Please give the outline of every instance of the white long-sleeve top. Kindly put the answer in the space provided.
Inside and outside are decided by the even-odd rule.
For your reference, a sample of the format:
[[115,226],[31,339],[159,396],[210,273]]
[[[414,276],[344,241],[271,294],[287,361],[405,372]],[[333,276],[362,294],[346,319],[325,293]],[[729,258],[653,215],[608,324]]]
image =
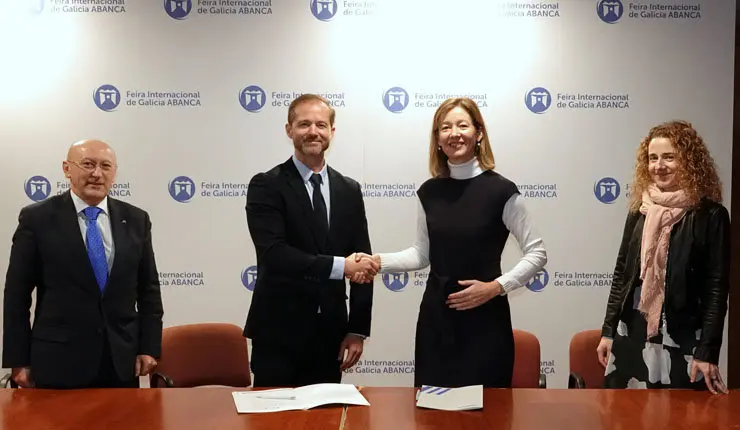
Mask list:
[[[503,208],[502,221],[519,244],[523,256],[513,268],[496,279],[502,285],[504,292],[508,293],[523,286],[539,272],[545,265],[547,261],[546,251],[543,240],[535,231],[532,225],[531,220],[520,194],[513,194]],[[380,253],[381,266],[380,271],[384,273],[418,270],[429,266],[429,237],[427,229],[426,215],[422,204],[418,200],[417,233],[416,240],[412,246],[402,251],[391,253]],[[484,172],[475,157],[471,161],[456,165],[448,163],[450,170],[450,177],[459,180],[472,178]]]

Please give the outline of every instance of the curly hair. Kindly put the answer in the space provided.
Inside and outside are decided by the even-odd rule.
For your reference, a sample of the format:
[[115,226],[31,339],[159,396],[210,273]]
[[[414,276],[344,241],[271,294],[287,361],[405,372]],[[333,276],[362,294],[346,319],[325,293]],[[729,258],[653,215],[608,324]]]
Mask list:
[[676,150],[680,168],[680,185],[688,194],[692,205],[696,205],[701,199],[706,198],[718,203],[722,203],[722,195],[721,184],[714,161],[702,138],[688,121],[676,120],[657,125],[650,129],[649,133],[641,142],[637,151],[637,157],[633,180],[630,190],[630,210],[635,211],[639,210],[643,193],[653,181],[648,169],[648,151],[649,143],[655,138],[666,138],[670,140]]

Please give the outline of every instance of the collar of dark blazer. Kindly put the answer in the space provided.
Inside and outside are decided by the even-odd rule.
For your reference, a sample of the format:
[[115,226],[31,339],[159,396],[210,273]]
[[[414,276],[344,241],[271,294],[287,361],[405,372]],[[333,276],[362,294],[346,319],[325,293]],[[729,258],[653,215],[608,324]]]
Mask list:
[[[116,199],[109,196],[107,197],[108,215],[111,221],[111,227],[115,228],[113,225],[114,218],[117,222],[117,224],[121,223],[125,225],[127,221],[126,217],[128,213],[126,206]],[[71,194],[71,189],[61,194],[60,202],[63,207],[62,210],[67,211],[71,208],[72,213],[74,213],[76,218],[78,216]]]
[[[305,184],[303,178],[294,163],[291,156],[283,165],[281,170],[287,174],[291,179],[296,179],[300,182],[303,187],[305,187]],[[330,182],[331,196],[334,197],[334,191],[335,183],[339,183],[338,179],[342,178],[341,174],[335,170],[327,163],[326,165],[327,169],[327,174]],[[337,184],[341,190],[341,184]],[[308,202],[310,207],[310,199]]]

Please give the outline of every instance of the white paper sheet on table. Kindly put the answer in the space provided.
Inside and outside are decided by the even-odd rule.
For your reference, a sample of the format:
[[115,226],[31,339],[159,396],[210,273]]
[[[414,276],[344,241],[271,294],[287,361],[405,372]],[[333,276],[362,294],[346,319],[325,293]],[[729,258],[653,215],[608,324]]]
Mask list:
[[470,386],[457,388],[451,388],[427,386],[422,386],[417,396],[417,407],[442,410],[455,411],[474,410],[483,408],[483,385]]
[[291,389],[282,389],[232,392],[233,399],[238,413],[256,413],[275,412],[293,410],[304,410],[327,404],[343,404],[369,406],[369,402],[363,397],[353,384],[335,384],[327,383],[310,385]]

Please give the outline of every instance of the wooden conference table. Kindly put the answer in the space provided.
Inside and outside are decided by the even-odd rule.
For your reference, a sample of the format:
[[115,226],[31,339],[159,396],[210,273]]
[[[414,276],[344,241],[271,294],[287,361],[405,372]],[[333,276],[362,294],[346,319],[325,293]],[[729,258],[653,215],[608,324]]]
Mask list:
[[63,429],[106,430],[162,429],[171,430],[239,429],[244,430],[278,429],[361,430],[451,429],[532,430],[666,429],[717,430],[740,429],[740,390],[721,396],[689,391],[520,389],[508,390],[485,390],[483,411],[455,412],[424,410],[415,407],[414,389],[408,388],[365,388],[361,391],[371,403],[370,407],[348,406],[330,406],[304,411],[294,411],[265,414],[237,414],[231,397],[232,387],[183,389],[118,389],[69,391],[0,389],[1,428],[11,430],[59,430]]

